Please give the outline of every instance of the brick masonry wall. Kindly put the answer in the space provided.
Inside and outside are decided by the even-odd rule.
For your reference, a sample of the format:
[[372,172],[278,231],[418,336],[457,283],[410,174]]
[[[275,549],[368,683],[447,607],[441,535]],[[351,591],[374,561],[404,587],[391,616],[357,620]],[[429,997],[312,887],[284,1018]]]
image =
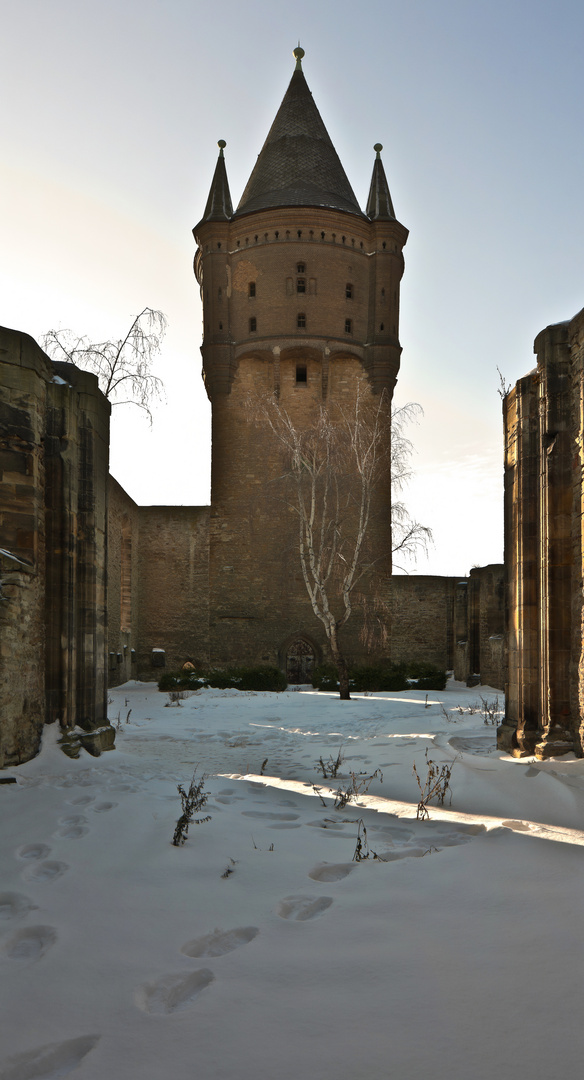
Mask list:
[[208,554],[209,548],[209,507],[139,507],[138,589],[138,607],[139,615],[137,653],[138,678],[147,680],[157,679],[162,671],[153,664],[153,649],[164,649],[166,669],[176,669],[188,661],[205,666],[208,662],[209,584]]
[[455,588],[460,578],[416,575],[406,576],[393,576],[391,583],[391,644],[390,653],[392,662],[412,660],[427,661],[449,671],[453,666],[454,603]]

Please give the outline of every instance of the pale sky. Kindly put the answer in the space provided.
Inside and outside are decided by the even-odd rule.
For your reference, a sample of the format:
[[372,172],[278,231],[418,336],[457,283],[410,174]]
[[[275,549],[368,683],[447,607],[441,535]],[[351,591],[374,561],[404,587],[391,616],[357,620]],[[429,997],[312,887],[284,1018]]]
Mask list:
[[48,328],[69,327],[96,340],[121,336],[144,305],[165,311],[170,326],[156,371],[166,383],[167,401],[155,410],[153,427],[127,405],[113,410],[111,469],[130,495],[140,503],[205,503],[209,502],[210,410],[200,377],[201,308],[191,265],[195,250],[191,230],[202,214],[216,161],[218,139],[223,137],[232,198],[236,205],[294,70],[292,50],[300,38],[305,76],[361,206],[365,206],[377,140],[384,144],[383,158],[397,217],[411,231],[405,252],[400,336],[403,350],[396,402],[418,401],[425,414],[413,431],[415,477],[405,497],[415,516],[434,530],[435,546],[414,572],[456,574],[502,558],[502,430],[497,365],[509,384],[534,367],[533,338],[544,326],[570,318],[584,305],[584,64],[584,3],[576,0],[363,0],[361,4],[299,0],[294,5],[256,0],[210,4],[194,0],[3,0],[2,9],[1,207],[0,323],[39,338]]

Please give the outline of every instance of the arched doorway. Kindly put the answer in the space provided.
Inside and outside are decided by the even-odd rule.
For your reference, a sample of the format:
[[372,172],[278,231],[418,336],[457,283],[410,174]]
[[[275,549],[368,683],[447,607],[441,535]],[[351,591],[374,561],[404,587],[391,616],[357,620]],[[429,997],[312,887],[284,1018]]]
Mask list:
[[289,684],[301,684],[311,682],[313,669],[316,659],[314,646],[305,637],[298,637],[288,644],[286,651],[286,676]]

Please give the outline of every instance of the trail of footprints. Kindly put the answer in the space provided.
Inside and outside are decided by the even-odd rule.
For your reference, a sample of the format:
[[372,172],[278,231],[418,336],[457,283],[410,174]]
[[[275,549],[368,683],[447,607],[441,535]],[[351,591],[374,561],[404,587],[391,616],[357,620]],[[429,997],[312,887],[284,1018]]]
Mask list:
[[[478,832],[484,831],[484,826],[449,826],[439,822],[424,822],[423,837],[413,829],[397,824],[368,827],[384,845],[380,858],[383,862],[419,857],[448,846],[453,846],[467,842]],[[181,972],[169,973],[146,983],[136,992],[137,1007],[150,1014],[167,1015],[188,1009],[216,977],[209,967],[201,967],[189,973]],[[183,955],[195,959],[216,959],[247,945],[259,934],[259,927],[247,926],[224,931],[217,929],[213,932],[185,943],[181,948]],[[332,896],[292,895],[283,898],[275,905],[275,914],[284,920],[295,922],[310,921],[323,915],[335,901]],[[256,821],[271,829],[302,828],[293,800],[279,800],[283,811],[265,810],[243,810],[242,816]],[[340,882],[360,865],[353,862],[321,862],[308,871],[309,879],[323,884]],[[355,822],[349,819],[339,820],[322,817],[306,824],[326,831],[331,836],[354,842]],[[226,788],[215,795],[215,801],[225,806],[239,800],[233,788]],[[268,800],[259,798],[260,805]],[[261,791],[260,785],[252,785]]]
[[[40,960],[56,942],[58,937],[56,928],[46,925],[35,925],[17,929],[3,939],[0,948],[0,955],[14,962],[34,962]],[[15,852],[16,858],[24,863],[22,876],[25,881],[34,884],[54,882],[69,870],[69,864],[62,860],[49,858],[51,851],[49,844],[39,842],[20,845]],[[21,892],[3,891],[0,895],[0,921],[20,921],[38,908],[31,898]],[[58,820],[58,827],[54,837],[77,840],[88,833],[87,819],[83,813],[66,811]],[[114,808],[118,804],[110,801],[98,801],[95,796],[85,795],[69,800],[69,805],[75,808],[86,808],[95,813],[104,813]],[[21,1076],[42,1077],[44,1072],[28,1071],[28,1066]],[[58,1060],[57,1044],[51,1044],[50,1051],[56,1053]],[[0,1072],[0,1080],[13,1073]],[[13,1076],[21,1075],[17,1070]]]
[[[420,857],[443,848],[468,842],[475,834],[484,831],[484,826],[447,825],[440,822],[426,822],[417,830],[398,824],[369,826],[369,833],[374,835],[382,862]],[[0,1080],[46,1080],[72,1072],[96,1045],[101,1036],[93,1034],[35,1048],[10,1058],[0,1066]],[[135,994],[136,1005],[147,1014],[167,1016],[187,1010],[215,979],[215,973],[207,966],[192,970],[170,973],[143,984]],[[257,926],[241,926],[226,930],[219,929],[186,942],[180,949],[184,956],[197,960],[220,958],[251,943],[260,932]],[[40,960],[57,941],[57,932],[53,927],[40,924],[16,928],[3,942],[2,954],[12,962],[34,962]],[[65,861],[49,858],[52,849],[45,843],[30,843],[19,847],[14,854],[24,863],[23,878],[32,883],[55,881],[70,868]],[[116,803],[84,795],[68,801],[73,811],[64,813],[58,822],[56,836],[75,841],[88,833],[88,820],[84,812],[105,813],[114,808]],[[331,896],[293,895],[282,898],[276,905],[275,914],[284,920],[295,922],[310,921],[323,915],[335,901]],[[271,829],[302,828],[293,800],[281,800],[282,811],[246,810],[241,814]],[[27,895],[15,891],[0,892],[0,920],[19,922],[39,908]],[[357,869],[356,862],[320,862],[307,872],[311,880],[323,884],[340,882]],[[355,823],[352,819],[337,820],[323,816],[305,824],[326,832],[328,836],[350,843],[354,841]],[[226,806],[240,799],[231,787],[219,792],[214,800]],[[133,790],[130,786],[121,784],[115,790]]]

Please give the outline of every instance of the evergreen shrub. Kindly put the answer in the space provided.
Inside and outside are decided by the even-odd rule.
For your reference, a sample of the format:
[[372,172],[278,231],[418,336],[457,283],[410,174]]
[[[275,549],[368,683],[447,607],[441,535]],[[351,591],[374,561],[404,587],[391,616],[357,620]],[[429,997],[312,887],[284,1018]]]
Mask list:
[[233,688],[246,691],[271,691],[280,692],[287,689],[287,679],[279,668],[270,666],[260,666],[256,667],[248,667],[220,669],[212,669],[208,672],[196,671],[192,669],[164,673],[158,683],[159,690],[168,692],[176,689],[195,690],[208,686],[220,689]]
[[[396,664],[382,663],[375,665],[354,665],[349,668],[350,690],[358,692],[369,691],[377,692],[402,691],[413,688],[423,690],[444,690],[448,673],[429,663],[413,661]],[[339,686],[336,666],[329,662],[317,666],[313,669],[312,684],[316,689],[326,691],[337,691]]]

